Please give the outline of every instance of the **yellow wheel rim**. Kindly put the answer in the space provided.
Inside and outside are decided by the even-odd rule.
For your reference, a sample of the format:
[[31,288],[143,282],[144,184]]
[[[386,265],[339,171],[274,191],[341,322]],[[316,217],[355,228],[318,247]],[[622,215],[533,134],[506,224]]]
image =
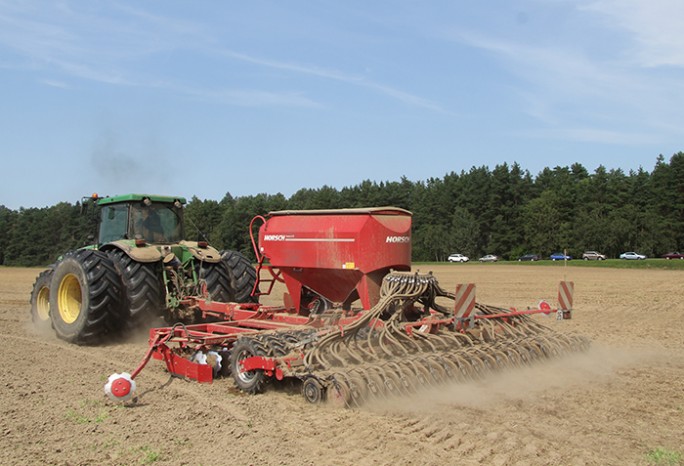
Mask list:
[[38,317],[40,321],[46,321],[50,319],[49,310],[49,287],[45,286],[40,289],[36,298],[36,312]]
[[76,321],[81,312],[82,297],[81,288],[78,278],[73,274],[67,274],[62,280],[59,286],[58,293],[58,299],[57,301],[59,314],[61,318],[65,323],[70,324]]

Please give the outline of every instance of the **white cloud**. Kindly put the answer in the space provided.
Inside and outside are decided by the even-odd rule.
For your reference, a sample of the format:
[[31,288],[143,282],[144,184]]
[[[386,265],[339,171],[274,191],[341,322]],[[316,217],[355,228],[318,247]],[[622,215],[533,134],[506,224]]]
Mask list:
[[221,89],[217,90],[203,89],[193,89],[186,87],[180,87],[170,86],[177,90],[186,94],[201,98],[208,101],[219,102],[230,105],[251,107],[268,106],[281,106],[314,108],[321,107],[319,103],[299,93],[293,92],[271,92],[260,90],[238,89]]
[[[650,10],[646,2],[600,0],[580,9],[584,17],[575,20],[590,25],[586,31],[576,29],[560,37],[552,31],[539,31],[535,43],[510,31],[458,31],[452,38],[477,49],[484,50],[509,74],[519,79],[509,81],[510,93],[517,93],[525,112],[538,120],[544,128],[545,136],[576,141],[625,144],[646,144],[673,139],[680,135],[684,120],[680,109],[684,104],[684,83],[677,68],[652,68],[657,64],[684,64],[684,34],[679,32],[668,15],[667,6],[674,6],[669,14],[684,19],[684,1],[681,6],[663,0]],[[615,21],[609,21],[605,30],[597,30],[595,20],[598,14],[604,19],[609,14]],[[596,44],[600,51],[591,46],[593,38]],[[578,38],[573,42],[572,33]]]
[[69,89],[70,87],[69,85],[64,82],[50,79],[45,79],[41,81],[43,82],[42,83],[48,86],[58,88],[65,89]]
[[681,25],[684,20],[684,3],[680,0],[595,0],[580,8],[586,11],[601,13],[605,18],[606,24],[611,27],[619,27],[626,31],[633,36],[633,48],[630,52],[632,59],[641,66],[651,67],[660,66],[684,66],[684,30]]
[[[312,65],[303,65],[253,56],[248,54],[214,48],[222,39],[212,36],[210,25],[159,15],[119,3],[96,3],[88,8],[71,8],[68,1],[52,7],[32,6],[30,2],[22,8],[0,1],[0,50],[4,47],[13,51],[23,60],[23,66],[105,84],[157,88],[162,76],[154,76],[158,71],[144,72],[140,70],[148,59],[160,55],[192,51],[210,55],[237,60],[257,66],[266,67],[332,80],[367,89],[408,105],[435,111],[443,111],[438,104],[411,93],[357,76]],[[176,91],[195,96],[208,96],[230,105],[285,105],[315,107],[321,106],[299,91],[284,91],[269,89],[219,89],[207,91],[198,89],[196,85],[183,85],[180,79],[172,86]],[[48,78],[56,82],[64,79]]]
[[346,74],[341,72],[312,65],[304,65],[254,57],[249,55],[227,50],[216,52],[221,55],[242,61],[266,67],[319,77],[373,90],[409,105],[440,112],[445,111],[436,103],[415,95],[375,82],[369,80],[362,76]]
[[613,144],[625,145],[626,144],[651,144],[658,143],[658,138],[652,134],[628,132],[629,131],[616,131],[603,129],[575,127],[573,128],[558,128],[519,132],[521,136],[537,139],[562,140],[569,140],[588,143]]

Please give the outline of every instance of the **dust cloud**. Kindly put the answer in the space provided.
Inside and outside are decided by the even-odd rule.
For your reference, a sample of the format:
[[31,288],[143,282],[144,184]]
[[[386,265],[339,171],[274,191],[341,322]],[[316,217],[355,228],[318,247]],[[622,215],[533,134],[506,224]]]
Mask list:
[[376,412],[403,414],[411,414],[443,411],[445,407],[454,408],[459,407],[481,409],[499,405],[531,400],[546,393],[557,391],[566,392],[589,385],[606,384],[622,369],[646,364],[663,356],[662,351],[614,347],[593,344],[588,351],[565,356],[557,359],[536,362],[530,366],[511,368],[490,374],[480,380],[454,383],[424,390],[410,396],[373,401],[363,408]]

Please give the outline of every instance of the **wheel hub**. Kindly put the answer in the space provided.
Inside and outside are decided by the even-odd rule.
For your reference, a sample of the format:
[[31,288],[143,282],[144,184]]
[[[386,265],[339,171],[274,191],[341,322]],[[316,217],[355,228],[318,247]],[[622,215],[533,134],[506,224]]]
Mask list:
[[[240,370],[237,376],[240,380],[246,383],[251,383],[256,376],[255,371],[246,371]],[[239,355],[239,360],[246,359],[254,355],[247,351],[242,351]]]
[[314,378],[309,378],[304,381],[302,388],[302,392],[306,400],[313,404],[320,402],[322,398],[323,393],[323,389],[320,383]]
[[46,287],[41,288],[36,298],[36,309],[38,317],[41,321],[46,321],[50,319],[49,310],[49,289],[46,285]]
[[82,302],[82,298],[81,287],[78,278],[73,274],[67,274],[59,285],[58,294],[58,311],[63,321],[68,324],[74,323],[80,315]]

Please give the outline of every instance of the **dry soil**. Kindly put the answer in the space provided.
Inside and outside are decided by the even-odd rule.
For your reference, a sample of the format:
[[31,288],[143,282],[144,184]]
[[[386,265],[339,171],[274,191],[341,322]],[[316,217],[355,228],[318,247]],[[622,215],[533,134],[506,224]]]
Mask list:
[[[434,272],[443,287],[452,290],[457,282],[476,282],[479,302],[496,305],[523,307],[537,304],[542,297],[555,304],[558,282],[564,278],[575,282],[575,310],[572,320],[559,322],[543,316],[535,317],[560,332],[575,332],[592,339],[591,351],[517,370],[498,373],[478,382],[441,387],[410,398],[391,400],[354,410],[307,404],[293,384],[271,388],[262,395],[248,396],[236,391],[231,380],[218,380],[209,385],[170,379],[160,362],[152,361],[137,378],[141,396],[139,404],[128,408],[106,400],[102,387],[110,373],[134,369],[147,348],[145,331],[124,341],[97,347],[77,347],[36,331],[30,321],[29,293],[39,269],[0,268],[0,314],[2,338],[5,343],[0,362],[3,373],[0,389],[0,464],[9,465],[221,465],[407,465],[485,464],[504,465],[614,465],[655,463],[658,453],[684,454],[684,273],[675,271],[561,267],[555,265],[525,266],[490,264],[451,264],[423,268]],[[279,300],[275,295],[262,301],[275,305]]]

